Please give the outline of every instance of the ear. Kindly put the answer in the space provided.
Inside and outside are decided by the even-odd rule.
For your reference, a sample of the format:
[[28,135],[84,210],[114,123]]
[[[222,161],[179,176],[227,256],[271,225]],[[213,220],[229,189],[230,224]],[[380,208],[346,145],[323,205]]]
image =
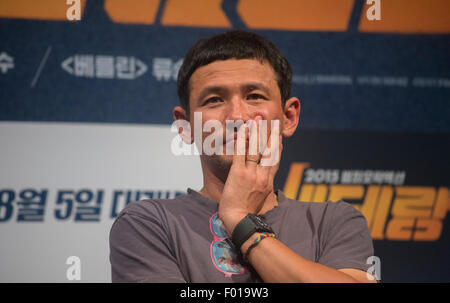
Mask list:
[[173,118],[177,127],[178,127],[178,132],[183,141],[188,144],[192,144],[194,140],[192,134],[191,128],[187,114],[185,110],[180,106],[176,106],[173,110]]
[[285,137],[289,137],[293,135],[297,127],[299,122],[300,108],[301,107],[299,99],[295,97],[289,98],[291,99],[286,100],[284,108],[284,119],[282,131],[282,135]]

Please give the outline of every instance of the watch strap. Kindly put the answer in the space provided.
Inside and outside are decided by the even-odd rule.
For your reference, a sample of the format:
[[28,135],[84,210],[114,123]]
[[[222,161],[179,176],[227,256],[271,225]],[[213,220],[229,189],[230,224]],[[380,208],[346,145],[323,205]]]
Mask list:
[[253,214],[249,214],[241,220],[236,226],[233,231],[231,239],[234,246],[239,252],[243,243],[249,239],[255,232],[264,232],[273,233],[273,231],[261,218]]

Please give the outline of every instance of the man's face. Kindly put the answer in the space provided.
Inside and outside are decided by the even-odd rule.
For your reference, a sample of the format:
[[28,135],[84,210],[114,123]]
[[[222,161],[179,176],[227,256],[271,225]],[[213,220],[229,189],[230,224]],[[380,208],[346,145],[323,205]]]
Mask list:
[[[208,120],[217,120],[222,124],[224,141],[228,140],[225,133],[227,120],[241,120],[245,122],[249,120],[266,120],[268,124],[267,140],[270,134],[270,124],[272,120],[279,120],[281,129],[284,121],[284,110],[282,106],[281,96],[274,71],[269,63],[263,63],[253,59],[231,59],[222,61],[216,61],[197,69],[192,75],[190,81],[190,96],[189,100],[191,129],[194,129],[194,112],[202,113],[202,126]],[[212,155],[210,159],[225,168],[230,168],[233,155]],[[210,133],[203,132],[203,141]]]

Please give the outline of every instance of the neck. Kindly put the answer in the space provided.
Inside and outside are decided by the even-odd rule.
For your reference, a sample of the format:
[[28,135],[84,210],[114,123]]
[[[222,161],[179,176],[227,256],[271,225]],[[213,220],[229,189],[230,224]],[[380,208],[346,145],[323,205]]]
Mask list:
[[228,174],[228,172],[221,172],[223,173],[218,172],[214,173],[209,169],[208,165],[201,161],[203,174],[203,186],[199,193],[208,198],[218,203],[221,199],[222,194]]

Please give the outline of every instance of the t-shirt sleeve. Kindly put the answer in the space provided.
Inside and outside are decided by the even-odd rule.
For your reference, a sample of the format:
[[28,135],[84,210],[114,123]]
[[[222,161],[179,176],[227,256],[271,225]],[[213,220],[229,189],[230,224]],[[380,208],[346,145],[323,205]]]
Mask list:
[[179,269],[176,259],[171,252],[169,237],[161,222],[156,217],[130,212],[125,212],[120,214],[112,226],[109,239],[110,245],[110,255],[112,282],[186,282]]
[[319,263],[329,267],[337,269],[346,268],[353,268],[367,271],[373,264],[366,264],[368,258],[373,256],[373,242],[364,216],[350,204],[342,201],[337,202],[329,202],[330,204],[325,215],[327,225],[324,229],[321,241],[322,250],[319,259]]

